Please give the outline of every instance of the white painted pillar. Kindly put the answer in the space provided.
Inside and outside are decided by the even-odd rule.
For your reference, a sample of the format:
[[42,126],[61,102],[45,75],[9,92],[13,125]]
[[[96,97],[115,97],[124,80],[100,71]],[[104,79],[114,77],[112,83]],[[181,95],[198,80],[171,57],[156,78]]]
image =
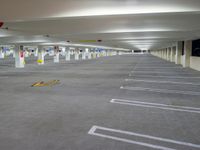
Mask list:
[[28,50],[25,50],[24,54],[25,52],[25,56],[26,58],[29,57],[29,53]]
[[75,60],[79,60],[79,51],[76,50],[75,53]]
[[104,58],[106,55],[106,51],[104,49],[103,54]]
[[169,46],[167,49],[167,60],[170,61],[170,56],[171,52],[170,54],[171,48]]
[[37,47],[34,51],[34,56],[37,57],[38,55],[38,49]]
[[166,47],[165,52],[165,60],[167,60],[167,51],[168,49]]
[[0,50],[0,58],[3,58],[1,59],[5,58],[5,53],[3,51],[3,47],[1,47]]
[[96,58],[96,54],[95,50],[92,54],[92,58],[95,59]]
[[96,52],[96,57],[99,58],[100,56],[100,52],[98,52],[100,51]]
[[70,61],[71,57],[71,52],[69,48],[66,48],[65,51],[65,59],[66,61]]
[[39,52],[38,53],[38,60],[37,61],[38,65],[43,65],[45,60],[44,58],[45,56],[45,51],[44,47],[40,46],[38,48]]
[[108,50],[105,50],[105,56],[108,56]]
[[23,45],[16,45],[15,48],[15,67],[18,68],[24,68],[25,66],[25,61],[24,57],[25,53],[24,55]]
[[54,63],[59,63],[59,46],[54,46]]
[[162,59],[165,59],[165,49],[162,49]]
[[192,41],[185,41],[184,44],[184,48],[183,63],[183,67],[190,67],[190,58],[192,51]]
[[14,55],[12,55],[14,59],[15,57],[15,51],[14,48],[12,54]]
[[87,57],[88,55],[88,59],[92,59],[92,53],[90,47],[88,50]]
[[82,60],[85,60],[86,58],[86,53],[83,49],[82,54]]
[[181,64],[181,60],[182,48],[183,44],[182,46],[182,41],[180,41],[176,43],[176,50],[175,63],[177,64]]
[[175,47],[171,47],[171,62],[175,62],[175,57],[176,51]]

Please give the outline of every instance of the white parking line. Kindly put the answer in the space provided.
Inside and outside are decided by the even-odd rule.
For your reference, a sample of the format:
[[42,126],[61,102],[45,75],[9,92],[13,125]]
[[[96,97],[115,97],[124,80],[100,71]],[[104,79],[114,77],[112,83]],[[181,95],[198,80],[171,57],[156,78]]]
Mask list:
[[110,132],[123,134],[131,136],[140,137],[157,141],[165,142],[166,143],[175,144],[183,146],[198,148],[200,148],[200,145],[186,142],[178,141],[170,139],[158,137],[153,136],[149,135],[142,134],[133,132],[120,130],[109,128],[102,127],[98,126],[94,126],[89,130],[88,134],[97,136],[110,139],[119,141],[134,144],[139,145],[156,149],[165,150],[174,150],[176,149],[160,146],[161,145],[157,145],[141,142],[132,140],[124,138],[121,138],[114,136],[109,135],[100,133],[94,132],[97,130],[101,130]]
[[169,105],[157,103],[153,103],[138,101],[127,100],[121,99],[113,99],[109,102],[114,103],[128,105],[143,107],[154,108],[162,109],[167,110],[179,111],[193,113],[200,113],[200,108],[194,107],[178,106],[173,105]]
[[135,75],[129,74],[130,77],[134,76],[145,77],[150,78],[148,77],[155,78],[161,78],[159,77],[164,78],[172,78],[177,79],[175,78],[180,79],[178,78],[183,79],[199,79],[200,77],[198,76],[193,77],[179,76],[162,76],[148,75]]
[[1,79],[8,78],[8,76],[3,76],[1,77],[0,78]]
[[178,94],[193,95],[200,95],[200,92],[186,91],[175,90],[163,89],[148,88],[138,87],[133,87],[125,86],[121,86],[120,89],[132,90],[137,91],[147,91],[154,92],[165,93]]
[[192,85],[199,86],[200,84],[200,83],[185,82],[179,82],[165,81],[150,80],[144,80],[130,79],[125,79],[125,81],[129,82],[127,81],[140,82],[154,83],[158,83],[173,84],[179,84],[188,85]]
[[182,67],[138,67],[136,68],[147,69],[168,69],[166,68],[173,69],[182,69]]
[[[182,73],[182,72],[178,72],[178,73],[177,72],[172,72],[172,73],[169,72],[158,72],[158,71],[131,71],[132,73],[152,74],[152,73],[155,73],[155,74],[166,74],[166,75],[173,75],[175,73],[179,74],[179,75],[193,75],[194,73]],[[173,73],[173,74],[172,74]]]

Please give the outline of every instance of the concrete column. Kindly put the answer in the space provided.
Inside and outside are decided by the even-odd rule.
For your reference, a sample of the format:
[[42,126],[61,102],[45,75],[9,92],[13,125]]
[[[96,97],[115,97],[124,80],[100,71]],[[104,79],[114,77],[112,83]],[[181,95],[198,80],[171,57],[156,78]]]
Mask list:
[[95,59],[96,57],[97,56],[95,50],[92,54],[92,58]]
[[105,50],[105,56],[108,56],[108,50]]
[[15,50],[13,50],[13,54],[12,52],[13,55],[13,58],[15,58]]
[[189,67],[190,65],[190,58],[192,51],[192,41],[185,41],[184,44],[184,50],[183,61],[183,65],[182,63],[183,67]]
[[83,48],[82,53],[82,60],[85,60],[86,58],[86,53],[88,52],[85,52],[89,50],[87,48]]
[[167,60],[167,47],[165,50],[165,60]]
[[65,51],[65,59],[66,61],[70,61],[71,57],[71,52],[69,48],[66,48]]
[[77,49],[75,52],[75,60],[79,60],[79,51]]
[[38,60],[37,61],[38,65],[43,65],[45,60],[44,58],[45,56],[45,51],[44,47],[40,46],[38,46],[38,52],[39,50],[38,55]]
[[92,59],[92,54],[91,49],[88,49],[87,55],[88,59]]
[[0,58],[4,59],[3,58],[5,57],[5,53],[3,51],[3,47],[1,47],[0,50]]
[[100,51],[96,52],[96,57],[99,58],[100,56],[100,52],[98,52]]
[[106,51],[104,49],[103,53],[103,57],[107,56],[106,55]]
[[162,50],[159,50],[159,57],[162,58]]
[[181,60],[182,50],[182,41],[180,41],[176,43],[176,49],[175,62],[177,64],[181,64]]
[[54,63],[59,63],[59,46],[54,46]]
[[174,47],[171,47],[171,48],[170,61],[173,62],[175,61],[175,51]]
[[29,53],[27,49],[26,49],[24,53],[25,53],[25,56],[26,58],[29,57]]
[[167,58],[166,57],[166,49],[163,49],[163,59]]
[[169,46],[167,49],[167,60],[170,61],[170,57],[171,51],[170,53],[171,49]]
[[25,53],[24,55],[23,45],[16,45],[15,48],[15,67],[18,68],[24,68],[25,66],[25,61],[24,57]]
[[34,56],[37,57],[38,55],[38,48],[35,48],[34,52]]

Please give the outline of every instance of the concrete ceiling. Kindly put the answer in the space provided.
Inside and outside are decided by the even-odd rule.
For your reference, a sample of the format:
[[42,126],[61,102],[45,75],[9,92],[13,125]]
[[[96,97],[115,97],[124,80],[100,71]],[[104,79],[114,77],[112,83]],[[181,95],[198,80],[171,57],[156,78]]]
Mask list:
[[[19,43],[39,43],[43,44],[53,42],[64,42],[69,41],[72,43],[80,43],[88,45],[96,45],[114,47],[129,49],[153,49],[160,48],[172,45],[177,41],[181,40],[196,39],[200,38],[200,0],[100,0],[35,0],[19,0],[15,1],[11,0],[1,0],[0,11],[0,17],[4,24],[2,29],[0,29],[0,44]],[[102,42],[96,42],[92,40],[102,40]]]

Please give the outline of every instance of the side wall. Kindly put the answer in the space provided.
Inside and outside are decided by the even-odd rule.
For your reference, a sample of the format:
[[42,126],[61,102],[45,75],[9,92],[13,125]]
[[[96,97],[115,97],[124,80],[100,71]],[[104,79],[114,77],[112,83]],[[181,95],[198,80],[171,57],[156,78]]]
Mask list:
[[190,67],[193,69],[200,71],[200,57],[192,57],[191,55],[190,60]]

